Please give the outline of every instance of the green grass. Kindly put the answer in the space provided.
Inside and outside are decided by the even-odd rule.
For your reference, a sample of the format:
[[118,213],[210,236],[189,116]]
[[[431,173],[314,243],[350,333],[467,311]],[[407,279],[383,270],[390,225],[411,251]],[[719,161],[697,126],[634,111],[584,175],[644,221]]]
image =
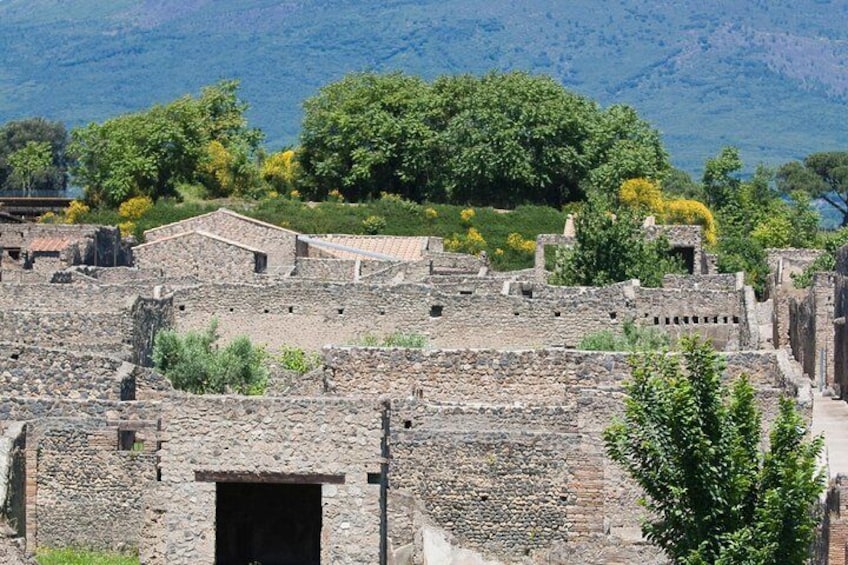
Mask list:
[[96,552],[80,550],[66,549],[48,549],[44,548],[38,550],[36,554],[36,558],[39,565],[139,565],[139,558],[136,556],[105,552]]

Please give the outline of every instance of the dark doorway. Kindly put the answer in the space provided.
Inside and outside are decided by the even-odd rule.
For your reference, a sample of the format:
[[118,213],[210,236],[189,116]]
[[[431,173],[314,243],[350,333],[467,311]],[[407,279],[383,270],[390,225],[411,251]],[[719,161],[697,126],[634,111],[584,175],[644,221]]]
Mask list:
[[321,484],[272,484],[250,483],[218,483],[217,485],[216,524],[216,565],[246,565],[254,563],[264,565],[320,565],[320,540],[322,520]]
[[695,273],[695,249],[692,247],[675,247],[671,249],[671,254],[679,258],[682,262],[686,270],[690,275]]

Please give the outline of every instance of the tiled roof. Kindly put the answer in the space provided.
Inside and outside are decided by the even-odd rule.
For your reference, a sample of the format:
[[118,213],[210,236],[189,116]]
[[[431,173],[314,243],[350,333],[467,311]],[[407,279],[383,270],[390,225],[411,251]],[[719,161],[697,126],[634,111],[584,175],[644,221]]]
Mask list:
[[367,256],[358,254],[354,250],[357,250],[389,256],[401,261],[414,261],[422,259],[428,243],[428,237],[376,236],[367,236],[333,234],[316,236],[312,239],[317,239],[351,248],[351,251],[328,248],[317,246],[323,253],[342,259],[371,259]]
[[74,241],[68,238],[56,237],[40,237],[32,240],[27,248],[31,252],[60,252],[64,250],[72,244]]

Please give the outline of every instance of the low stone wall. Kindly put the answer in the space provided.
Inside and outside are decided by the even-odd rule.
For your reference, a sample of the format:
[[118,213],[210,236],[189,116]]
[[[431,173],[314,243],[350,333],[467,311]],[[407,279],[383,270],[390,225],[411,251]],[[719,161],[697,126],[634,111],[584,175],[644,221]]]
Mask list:
[[[61,311],[90,313],[95,312],[115,312],[127,307],[139,292],[138,288],[119,285],[110,285],[76,284],[71,287],[63,284],[11,284],[0,284],[0,311],[56,312]],[[154,285],[144,285],[151,292]]]
[[66,348],[73,350],[82,350],[94,353],[113,355],[128,359],[131,355],[130,347],[124,336],[130,336],[132,331],[132,321],[127,313],[96,312],[56,312],[6,311],[0,310],[0,341],[11,342],[34,346]]
[[0,396],[31,397],[44,397],[55,396],[72,399],[120,400],[125,386],[125,381],[131,378],[133,366],[120,360],[107,357],[72,353],[65,350],[40,348],[9,344],[0,344]]
[[[369,484],[368,473],[379,473],[381,468],[382,406],[377,400],[219,397],[206,396],[167,401],[163,407],[163,429],[169,439],[160,450],[161,480],[148,494],[141,559],[147,565],[178,563],[213,564],[215,557],[215,483],[198,480],[196,473],[217,473],[223,481],[229,472],[237,483],[244,475],[289,477],[288,482],[322,483],[322,502],[321,563],[377,563],[379,554],[380,485]],[[336,483],[327,484],[322,477],[338,477]]]
[[742,289],[744,285],[744,273],[741,272],[737,273],[716,274],[708,275],[680,275],[666,274],[663,278],[662,287],[666,289],[711,290],[720,291],[738,291]]

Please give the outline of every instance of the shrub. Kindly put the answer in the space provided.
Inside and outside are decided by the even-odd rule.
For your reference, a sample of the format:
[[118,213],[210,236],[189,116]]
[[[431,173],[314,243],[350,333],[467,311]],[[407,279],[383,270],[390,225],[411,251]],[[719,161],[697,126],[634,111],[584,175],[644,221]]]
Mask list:
[[79,223],[80,218],[91,211],[90,207],[83,202],[78,200],[72,200],[65,212],[65,222],[70,224]]
[[717,230],[715,221],[713,216],[709,209],[701,202],[694,200],[675,199],[666,202],[663,213],[662,220],[665,223],[677,223],[695,225],[699,225],[703,227],[704,240],[707,245],[715,245],[717,238]]
[[146,196],[138,196],[129,199],[120,204],[118,211],[119,216],[129,221],[134,221],[139,219],[153,207],[153,203],[152,199]]
[[382,232],[386,227],[387,223],[385,217],[374,215],[366,217],[362,222],[362,226],[365,233],[371,235],[376,235]]
[[475,209],[471,208],[465,208],[460,213],[460,218],[463,224],[470,225],[476,215]]
[[213,346],[217,340],[217,320],[213,319],[208,328],[201,332],[189,331],[182,335],[170,330],[162,330],[155,335],[153,357],[155,368],[163,373],[175,388],[197,394],[217,394],[234,393],[250,395],[263,394],[267,383],[267,370],[263,365],[266,355],[264,349],[253,346],[246,336],[237,337],[221,350]]
[[515,251],[531,255],[535,254],[536,244],[534,240],[530,239],[525,240],[519,233],[510,233],[507,237],[506,243],[509,248]]
[[632,352],[655,351],[670,348],[671,340],[668,334],[655,328],[645,327],[635,324],[632,320],[628,320],[623,325],[621,334],[617,334],[609,330],[605,330],[585,335],[578,346],[580,350],[603,351],[628,351]]
[[619,200],[621,204],[628,206],[644,213],[655,214],[662,212],[663,208],[663,197],[662,192],[658,184],[647,179],[641,178],[626,180],[621,186],[619,192]]
[[137,228],[137,224],[132,221],[126,221],[118,224],[119,230],[122,238],[127,238],[134,235]]
[[307,352],[300,348],[284,346],[281,351],[278,359],[284,369],[295,372],[301,375],[307,373],[321,365],[321,358],[317,353],[311,352]]
[[434,220],[439,217],[438,211],[431,207],[428,207],[424,209],[424,216],[426,220],[430,221]]
[[476,228],[470,226],[464,236],[455,234],[445,240],[444,243],[445,249],[452,252],[457,252],[478,255],[486,248],[487,242]]

